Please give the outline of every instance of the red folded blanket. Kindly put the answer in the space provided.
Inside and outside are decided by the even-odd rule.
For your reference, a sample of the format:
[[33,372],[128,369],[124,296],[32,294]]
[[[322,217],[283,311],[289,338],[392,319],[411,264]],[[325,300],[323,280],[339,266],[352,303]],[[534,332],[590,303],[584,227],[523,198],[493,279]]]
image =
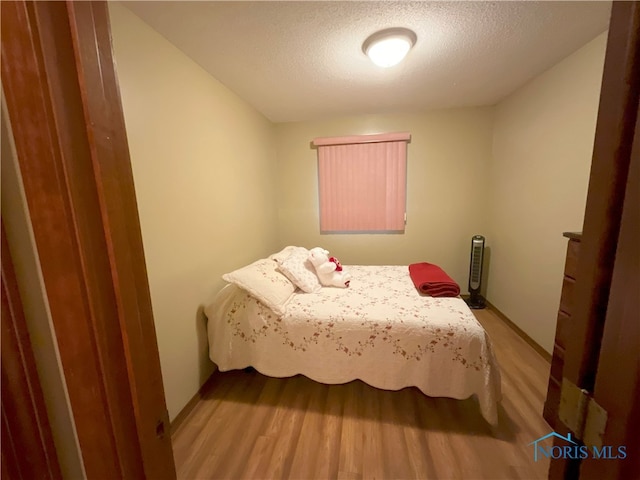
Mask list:
[[426,294],[435,297],[454,297],[460,294],[460,286],[438,266],[424,262],[409,265],[409,270],[410,276],[414,284],[420,293]]

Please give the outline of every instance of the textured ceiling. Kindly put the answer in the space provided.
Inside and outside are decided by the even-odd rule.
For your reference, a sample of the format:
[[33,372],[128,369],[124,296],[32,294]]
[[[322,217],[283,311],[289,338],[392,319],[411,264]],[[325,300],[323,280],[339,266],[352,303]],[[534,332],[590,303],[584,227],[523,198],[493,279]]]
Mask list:
[[[611,4],[607,2],[533,2],[395,2],[391,1],[249,2],[186,2],[125,2],[126,6],[219,80],[271,120],[277,122],[317,119],[349,114],[411,112],[440,108],[493,105],[532,78],[555,64],[607,29]],[[410,28],[417,33],[417,43],[404,62],[388,70],[374,66],[361,51],[362,42],[372,33],[380,29],[399,26]]]

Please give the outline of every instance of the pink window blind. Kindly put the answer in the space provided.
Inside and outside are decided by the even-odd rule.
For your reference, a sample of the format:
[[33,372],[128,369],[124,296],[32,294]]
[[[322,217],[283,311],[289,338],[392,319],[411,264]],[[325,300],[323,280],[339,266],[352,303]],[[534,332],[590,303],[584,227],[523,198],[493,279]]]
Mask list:
[[407,143],[410,139],[410,133],[392,133],[386,134],[323,138],[317,138],[312,142],[318,149],[320,224],[320,232],[403,232],[405,224],[406,182],[406,165]]

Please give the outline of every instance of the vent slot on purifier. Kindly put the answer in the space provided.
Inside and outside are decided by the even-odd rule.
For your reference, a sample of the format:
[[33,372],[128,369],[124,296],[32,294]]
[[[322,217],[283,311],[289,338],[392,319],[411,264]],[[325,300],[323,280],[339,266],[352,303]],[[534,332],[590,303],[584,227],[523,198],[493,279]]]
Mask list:
[[484,248],[485,238],[480,235],[476,235],[472,237],[471,246],[469,276],[469,298],[466,300],[470,308],[481,309],[485,307],[485,302],[480,293],[482,282],[482,274],[484,255]]
[[470,288],[477,289],[480,287],[481,281],[481,272],[482,250],[482,246],[476,245],[474,244],[472,253],[471,258],[472,264],[471,262],[470,283]]

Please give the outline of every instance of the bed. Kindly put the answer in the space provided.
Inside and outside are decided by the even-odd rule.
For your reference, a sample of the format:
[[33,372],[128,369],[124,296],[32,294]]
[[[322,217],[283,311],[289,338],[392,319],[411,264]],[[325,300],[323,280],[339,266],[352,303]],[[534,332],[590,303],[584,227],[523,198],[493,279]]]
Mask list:
[[[488,335],[461,298],[436,298],[420,295],[411,281],[407,266],[345,266],[353,277],[349,288],[322,288],[311,293],[294,290],[282,305],[267,307],[268,300],[259,301],[255,292],[241,282],[227,284],[206,309],[210,359],[223,371],[252,367],[270,377],[287,377],[302,374],[316,381],[327,384],[339,384],[359,379],[374,387],[389,390],[397,390],[413,385],[429,396],[463,399],[476,395],[483,418],[493,425],[497,424],[497,404],[500,399],[500,375]],[[262,261],[263,276],[266,280],[272,276],[270,263]]]

